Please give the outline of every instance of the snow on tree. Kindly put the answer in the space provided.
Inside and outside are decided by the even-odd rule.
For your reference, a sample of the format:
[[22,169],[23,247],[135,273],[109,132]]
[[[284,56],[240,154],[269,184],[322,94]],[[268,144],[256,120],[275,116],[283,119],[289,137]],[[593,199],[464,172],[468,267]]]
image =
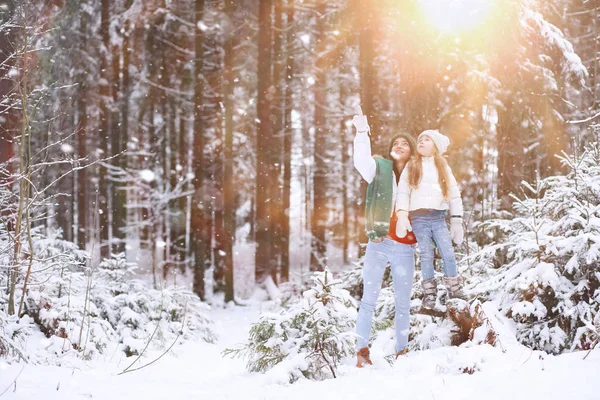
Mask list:
[[[51,235],[42,235],[42,227],[32,230],[33,253],[37,255],[32,267],[31,283],[23,294],[21,280],[17,286],[16,299],[24,298],[22,315],[10,315],[0,312],[0,355],[5,355],[9,361],[18,358],[34,363],[61,364],[66,353],[89,360],[107,352],[114,353],[115,346],[127,355],[139,354],[149,342],[150,349],[163,349],[172,343],[187,340],[202,340],[212,343],[216,338],[210,327],[211,322],[205,315],[208,307],[193,293],[180,287],[169,287],[157,290],[132,276],[135,266],[126,262],[123,253],[104,260],[97,269],[86,267],[90,254],[81,250],[73,243],[62,239],[60,230]],[[43,351],[26,351],[28,340],[37,332],[43,333],[47,340]],[[4,230],[0,228],[0,248],[6,248],[8,241]],[[3,273],[0,277],[0,286],[7,286],[7,275]],[[0,253],[0,263],[4,264],[10,255]],[[0,297],[0,305],[5,305],[6,299]],[[24,251],[29,252],[29,248],[25,246]]]
[[596,142],[587,146],[583,154],[569,156],[564,154],[558,158],[569,171],[565,176],[552,176],[532,184],[523,181],[523,195],[515,198],[514,218],[490,220],[482,225],[485,230],[500,230],[504,236],[496,236],[496,242],[484,248],[473,256],[472,284],[474,293],[497,302],[498,308],[516,323],[517,338],[529,347],[554,353],[589,349],[598,341],[600,329],[600,271],[597,266],[600,255],[600,145]]
[[269,372],[276,376],[280,376],[292,383],[301,378],[320,380],[335,377],[341,359],[354,354],[355,340],[356,303],[347,290],[343,289],[341,281],[334,278],[329,270],[322,272],[315,272],[311,277],[314,286],[305,292],[299,301],[291,302],[279,313],[263,313],[258,322],[252,325],[248,341],[242,348],[228,349],[223,354],[243,357],[247,359],[247,367],[250,372]]
[[212,344],[216,338],[209,326],[211,322],[204,315],[208,308],[191,292],[179,287],[168,287],[161,290],[149,289],[145,283],[131,277],[136,265],[126,262],[125,255],[121,253],[103,261],[100,265],[96,279],[98,283],[91,288],[91,301],[96,309],[96,316],[109,322],[112,328],[116,331],[121,348],[127,355],[138,355],[150,340],[154,341],[152,348],[165,348],[181,335],[186,339],[201,339]]

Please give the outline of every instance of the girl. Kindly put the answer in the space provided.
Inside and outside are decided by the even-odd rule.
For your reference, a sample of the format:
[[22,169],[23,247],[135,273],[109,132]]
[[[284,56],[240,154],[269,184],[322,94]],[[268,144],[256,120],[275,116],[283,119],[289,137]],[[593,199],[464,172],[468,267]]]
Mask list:
[[[400,180],[396,202],[396,211],[398,215],[397,236],[405,235],[407,231],[413,230],[418,242],[421,256],[422,287],[424,291],[423,308],[430,309],[435,307],[437,296],[437,283],[434,277],[434,254],[433,241],[443,259],[444,283],[448,291],[449,298],[464,298],[461,286],[461,281],[458,275],[452,241],[458,245],[462,244],[464,235],[462,223],[463,206],[459,189],[455,178],[445,159],[441,155],[445,153],[450,142],[446,136],[435,130],[426,130],[419,135],[416,156],[402,173]],[[449,207],[451,218],[451,227],[449,232],[444,218]]]
[[411,233],[396,237],[396,219],[393,210],[399,177],[411,156],[415,151],[416,145],[413,138],[406,134],[399,134],[392,138],[389,146],[387,159],[372,156],[368,133],[369,127],[366,118],[359,109],[359,114],[354,117],[352,121],[357,130],[354,145],[353,161],[356,168],[364,179],[369,183],[366,201],[366,228],[369,239],[364,259],[363,280],[363,295],[357,318],[356,330],[358,338],[357,345],[357,367],[361,368],[365,364],[372,364],[368,345],[374,310],[380,291],[384,272],[388,262],[390,263],[394,286],[396,345],[396,357],[407,352],[410,301],[414,271],[414,246],[416,239]]

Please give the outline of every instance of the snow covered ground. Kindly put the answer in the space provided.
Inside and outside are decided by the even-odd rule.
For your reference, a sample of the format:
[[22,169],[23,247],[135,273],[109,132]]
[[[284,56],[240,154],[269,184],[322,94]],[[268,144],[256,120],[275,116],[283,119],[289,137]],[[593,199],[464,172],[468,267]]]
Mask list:
[[[586,351],[556,356],[532,351],[506,339],[503,345],[507,351],[489,346],[461,347],[444,347],[431,350],[411,352],[391,366],[384,359],[377,340],[372,350],[375,366],[361,370],[354,368],[354,359],[348,359],[339,370],[339,378],[320,382],[303,380],[291,385],[285,383],[285,374],[274,371],[264,374],[246,373],[244,360],[221,357],[221,351],[245,340],[251,323],[258,319],[260,305],[225,309],[216,307],[210,314],[220,339],[216,344],[198,343],[187,343],[174,349],[159,361],[143,369],[121,375],[117,375],[131,363],[131,359],[109,360],[91,365],[76,360],[71,367],[8,365],[0,360],[0,397],[4,399],[262,399],[425,399],[430,400],[453,399],[497,399],[502,400],[531,399],[600,399],[600,347],[594,351],[583,361]],[[154,359],[157,354],[148,356],[144,363]]]

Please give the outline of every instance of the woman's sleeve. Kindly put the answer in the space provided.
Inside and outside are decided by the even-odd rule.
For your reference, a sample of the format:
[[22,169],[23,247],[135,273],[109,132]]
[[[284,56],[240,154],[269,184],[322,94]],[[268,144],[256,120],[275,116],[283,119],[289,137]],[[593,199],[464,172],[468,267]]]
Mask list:
[[374,179],[376,172],[376,163],[371,154],[370,140],[367,132],[362,133],[358,131],[354,139],[354,144],[353,159],[354,165],[364,179],[369,183]]
[[396,198],[396,205],[395,203],[396,212],[401,211],[409,211],[410,201],[410,194],[411,190],[408,181],[408,164],[404,169],[401,175],[399,180]]
[[448,174],[450,182],[450,197],[449,204],[450,212],[451,216],[457,216],[462,217],[463,213],[463,205],[460,190],[456,180],[450,168],[448,168]]

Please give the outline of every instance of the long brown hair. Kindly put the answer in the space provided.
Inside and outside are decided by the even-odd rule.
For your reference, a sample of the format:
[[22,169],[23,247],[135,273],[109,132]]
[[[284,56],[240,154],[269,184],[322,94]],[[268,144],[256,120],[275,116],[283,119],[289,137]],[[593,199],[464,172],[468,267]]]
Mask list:
[[[445,200],[449,200],[450,194],[450,183],[448,173],[448,165],[446,160],[441,156],[435,147],[433,156],[435,165],[438,173],[438,182],[441,188],[443,197]],[[412,160],[408,163],[409,185],[412,189],[416,189],[418,187],[422,177],[422,161],[423,157],[417,152]]]

